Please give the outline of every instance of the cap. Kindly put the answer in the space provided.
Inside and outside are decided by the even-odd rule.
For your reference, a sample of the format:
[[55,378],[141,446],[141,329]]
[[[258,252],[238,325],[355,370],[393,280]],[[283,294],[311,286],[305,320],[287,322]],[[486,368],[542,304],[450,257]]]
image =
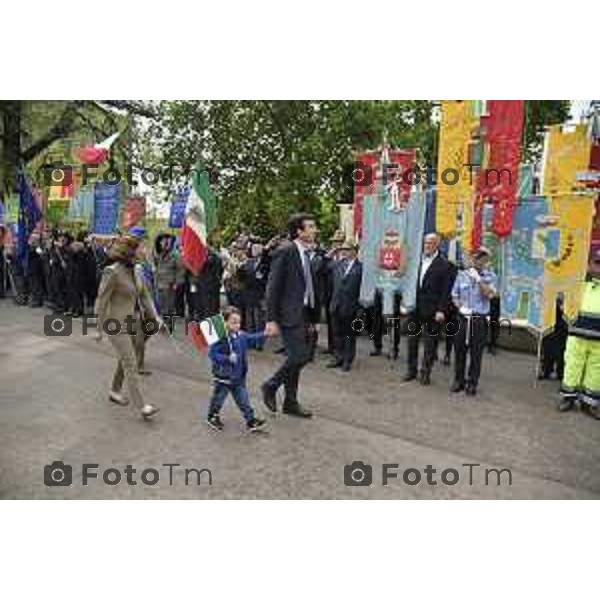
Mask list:
[[473,256],[475,258],[480,258],[484,256],[491,257],[492,255],[491,251],[486,247],[485,246],[481,246],[476,250],[474,251]]
[[344,242],[345,240],[345,236],[342,230],[336,230],[332,237],[330,239],[331,242]]
[[143,227],[139,226],[135,226],[135,227],[130,228],[128,232],[129,235],[139,239],[140,240],[146,236],[146,229]]
[[359,247],[359,246],[354,240],[350,239],[346,239],[342,244],[340,248],[342,250],[353,250],[358,251]]

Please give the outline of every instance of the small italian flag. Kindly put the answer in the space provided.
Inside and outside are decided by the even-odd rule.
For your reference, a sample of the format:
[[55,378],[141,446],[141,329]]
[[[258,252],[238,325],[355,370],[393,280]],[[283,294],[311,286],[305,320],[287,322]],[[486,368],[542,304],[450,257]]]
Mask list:
[[215,199],[210,187],[209,172],[202,164],[195,168],[192,180],[192,188],[187,202],[185,218],[181,236],[182,258],[187,268],[195,275],[199,274],[205,262],[208,252],[207,236],[216,225],[216,208]]
[[205,353],[209,346],[225,338],[227,334],[226,333],[225,323],[222,315],[219,314],[208,318],[198,323],[193,323],[190,332],[193,343],[200,352]]
[[108,157],[112,146],[120,136],[122,132],[117,132],[101,142],[96,144],[84,146],[75,150],[75,155],[81,163],[88,164],[102,164]]

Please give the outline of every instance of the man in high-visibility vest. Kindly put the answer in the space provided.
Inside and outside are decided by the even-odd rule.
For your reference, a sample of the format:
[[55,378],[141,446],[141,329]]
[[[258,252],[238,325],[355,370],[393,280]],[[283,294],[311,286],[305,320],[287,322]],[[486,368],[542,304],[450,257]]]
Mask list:
[[558,407],[561,412],[573,409],[578,399],[582,410],[596,419],[600,420],[600,250],[595,250],[595,254],[590,263],[577,318],[569,328],[569,335],[565,355],[565,369],[561,389],[561,399]]

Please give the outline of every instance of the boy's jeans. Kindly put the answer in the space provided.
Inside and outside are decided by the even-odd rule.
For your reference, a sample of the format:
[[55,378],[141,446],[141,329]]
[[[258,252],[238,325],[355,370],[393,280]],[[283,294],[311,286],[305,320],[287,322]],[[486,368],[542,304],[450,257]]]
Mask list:
[[213,393],[210,404],[208,413],[209,417],[219,414],[221,410],[228,393],[230,391],[235,401],[247,422],[254,418],[254,412],[250,403],[248,393],[244,382],[237,384],[228,384],[217,381],[213,381]]

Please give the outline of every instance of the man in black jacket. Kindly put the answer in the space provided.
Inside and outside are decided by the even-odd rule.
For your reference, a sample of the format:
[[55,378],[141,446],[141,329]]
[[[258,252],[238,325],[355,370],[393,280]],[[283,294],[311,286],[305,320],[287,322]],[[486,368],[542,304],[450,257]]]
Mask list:
[[445,316],[448,300],[448,288],[449,268],[447,260],[440,255],[438,251],[440,241],[438,235],[432,232],[424,237],[423,252],[417,285],[416,307],[407,321],[408,345],[408,371],[403,381],[410,381],[417,378],[418,368],[418,347],[420,336],[424,335],[424,352],[421,368],[420,384],[425,385],[430,385],[430,374],[435,358],[437,341]]
[[330,304],[330,309],[335,347],[335,358],[327,367],[334,368],[341,367],[343,372],[349,372],[356,353],[356,338],[357,332],[353,329],[352,324],[359,308],[359,300],[362,275],[362,263],[357,260],[358,246],[349,239],[340,249],[342,254],[342,260],[336,262],[333,274],[333,289]]
[[313,414],[301,406],[297,397],[300,372],[310,359],[312,339],[319,312],[316,285],[316,278],[312,270],[309,252],[315,241],[317,230],[315,220],[311,215],[303,213],[292,216],[288,224],[289,233],[292,241],[279,249],[274,257],[271,265],[266,294],[267,314],[266,335],[275,335],[281,333],[286,355],[285,361],[272,377],[263,384],[262,389],[265,406],[274,413],[277,409],[276,398],[277,391],[282,384],[285,390],[283,412],[297,417],[310,418]]

